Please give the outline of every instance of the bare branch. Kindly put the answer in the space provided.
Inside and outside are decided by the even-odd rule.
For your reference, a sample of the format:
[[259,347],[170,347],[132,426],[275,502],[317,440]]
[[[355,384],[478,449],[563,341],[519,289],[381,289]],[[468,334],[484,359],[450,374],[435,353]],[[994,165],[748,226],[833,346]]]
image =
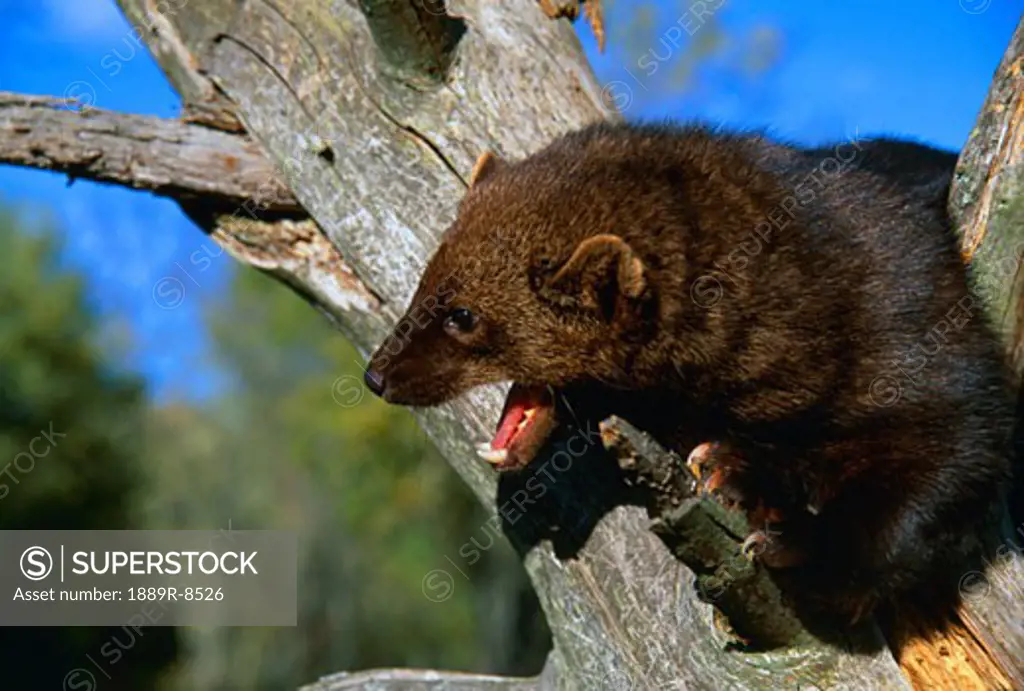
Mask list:
[[736,640],[751,640],[764,647],[809,645],[811,641],[809,634],[784,601],[782,594],[765,569],[757,569],[752,562],[741,555],[742,538],[752,532],[741,512],[727,510],[713,501],[694,498],[689,487],[689,479],[680,462],[645,434],[618,418],[613,418],[602,425],[602,437],[624,470],[635,472],[639,482],[652,488],[656,515],[652,528],[679,559],[692,569],[696,577],[696,587],[702,598],[715,604],[722,614]]
[[204,205],[237,206],[247,203],[264,211],[305,216],[304,211],[257,144],[245,137],[181,121],[95,109],[74,110],[67,100],[0,92],[0,162],[66,173],[71,177],[114,183],[148,191],[184,202],[201,199]]
[[538,691],[542,688],[538,678],[514,678],[427,670],[381,669],[352,673],[340,673],[326,677],[311,685],[303,687],[301,691],[345,691],[349,690],[370,691]]
[[378,313],[381,301],[355,275],[335,246],[331,243],[312,219],[264,221],[254,219],[238,211],[230,215],[220,215],[201,224],[213,238],[233,256],[241,261],[271,274],[302,294],[336,321],[344,319],[354,323]]

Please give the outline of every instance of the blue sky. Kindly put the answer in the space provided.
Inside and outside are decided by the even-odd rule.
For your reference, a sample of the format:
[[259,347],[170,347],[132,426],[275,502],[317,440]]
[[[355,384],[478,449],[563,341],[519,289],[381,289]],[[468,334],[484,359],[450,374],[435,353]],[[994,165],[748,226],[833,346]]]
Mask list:
[[[1015,0],[925,0],[842,2],[790,2],[767,0],[705,0],[709,6],[722,5],[714,14],[723,29],[721,48],[703,63],[683,93],[665,90],[665,70],[648,75],[652,58],[641,64],[614,45],[599,56],[589,31],[581,25],[579,33],[600,80],[630,96],[626,115],[637,118],[706,119],[732,128],[763,129],[794,142],[817,143],[858,133],[900,135],[950,148],[959,148],[968,136],[995,69],[1020,16],[1022,5]],[[200,311],[222,290],[235,267],[226,255],[219,256],[206,271],[184,270],[189,255],[202,248],[217,254],[214,244],[186,220],[174,204],[145,194],[81,181],[68,188],[62,176],[0,165],[0,200],[50,215],[62,231],[66,262],[87,274],[90,302],[109,324],[129,327],[132,338],[127,365],[144,373],[156,397],[183,396],[201,398],[217,390],[223,380],[209,359]],[[103,108],[170,117],[178,113],[179,101],[148,54],[135,45],[130,28],[111,0],[0,0],[0,90],[83,97]],[[670,27],[688,27],[698,39],[703,30],[681,11],[678,2],[658,2],[648,34],[651,54],[663,57],[686,48]],[[766,36],[775,56],[769,68],[753,73],[740,68],[753,47],[766,45]],[[157,304],[153,287],[168,280],[185,291],[179,305]],[[635,3],[616,0],[608,16],[609,24],[623,26]]]

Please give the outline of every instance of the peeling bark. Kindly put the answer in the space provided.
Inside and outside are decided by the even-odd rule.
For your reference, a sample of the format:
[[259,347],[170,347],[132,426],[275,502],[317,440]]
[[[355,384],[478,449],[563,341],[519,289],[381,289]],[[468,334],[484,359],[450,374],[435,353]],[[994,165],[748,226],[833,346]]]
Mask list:
[[[1024,255],[1024,23],[1022,19],[995,74],[990,91],[958,163],[957,171],[948,206],[961,234],[963,255],[969,262],[978,283],[988,317],[1002,332],[1007,355],[1020,387],[1024,379],[1024,277],[1021,260]],[[993,555],[984,574],[974,574],[973,597],[967,598],[959,616],[980,647],[1005,671],[1013,688],[1024,688],[1024,560],[1021,553],[1024,544],[1024,430],[1018,432],[1017,478],[1015,495],[1011,499],[1011,518],[994,538]],[[1024,390],[1021,386],[1018,395],[1018,425],[1024,428]]]
[[1024,285],[1019,269],[1019,260],[1024,251],[1024,23],[1015,33],[994,78],[992,86],[974,129],[960,157],[956,178],[950,201],[950,211],[961,231],[964,256],[972,262],[992,318],[1003,330],[1011,360],[1018,376],[1024,375],[1024,338],[1022,296]]

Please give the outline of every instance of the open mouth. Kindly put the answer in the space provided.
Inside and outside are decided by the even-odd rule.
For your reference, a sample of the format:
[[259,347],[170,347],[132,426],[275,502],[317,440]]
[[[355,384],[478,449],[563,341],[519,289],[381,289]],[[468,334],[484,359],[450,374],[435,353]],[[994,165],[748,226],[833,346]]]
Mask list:
[[529,463],[537,454],[557,425],[554,401],[551,391],[548,387],[528,386],[513,384],[510,390],[493,439],[490,443],[483,443],[478,446],[478,455],[501,471],[521,468]]

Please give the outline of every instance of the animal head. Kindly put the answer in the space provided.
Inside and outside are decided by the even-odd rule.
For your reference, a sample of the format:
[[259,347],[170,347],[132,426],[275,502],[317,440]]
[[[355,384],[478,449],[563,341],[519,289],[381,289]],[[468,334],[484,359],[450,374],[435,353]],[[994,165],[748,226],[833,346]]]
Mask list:
[[652,304],[653,293],[644,261],[596,209],[576,208],[572,184],[547,162],[507,163],[490,154],[483,155],[474,170],[469,191],[461,203],[457,218],[426,268],[407,312],[370,360],[370,386],[390,402],[408,405],[432,405],[444,402],[475,386],[509,380],[532,386],[562,386],[583,378],[621,384],[634,337],[641,332],[644,310]]
[[[479,159],[455,220],[429,262],[410,305],[392,333],[371,357],[366,376],[367,387],[391,403],[415,406],[439,405],[479,385],[510,381],[515,383],[495,444],[500,452],[537,411],[553,402],[550,394],[575,383],[598,382],[617,389],[631,386],[627,371],[644,339],[656,297],[645,260],[613,224],[624,206],[636,203],[596,161],[589,165],[573,150],[561,150],[556,146],[523,161],[508,163],[489,153]],[[588,186],[585,203],[576,203],[581,186]]]

